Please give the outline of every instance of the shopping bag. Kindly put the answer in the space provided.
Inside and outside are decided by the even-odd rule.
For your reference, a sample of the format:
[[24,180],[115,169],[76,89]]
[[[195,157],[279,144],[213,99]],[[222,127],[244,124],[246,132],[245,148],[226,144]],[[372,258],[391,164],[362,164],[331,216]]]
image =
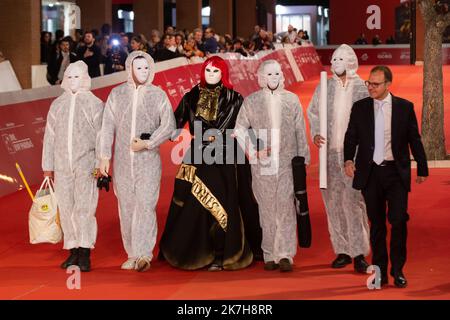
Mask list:
[[54,244],[59,243],[62,239],[62,235],[63,235],[60,223],[57,201],[54,191],[52,180],[48,177],[46,177],[41,185],[34,198],[32,206],[29,213],[29,230],[30,242],[31,244],[46,243],[50,243]]

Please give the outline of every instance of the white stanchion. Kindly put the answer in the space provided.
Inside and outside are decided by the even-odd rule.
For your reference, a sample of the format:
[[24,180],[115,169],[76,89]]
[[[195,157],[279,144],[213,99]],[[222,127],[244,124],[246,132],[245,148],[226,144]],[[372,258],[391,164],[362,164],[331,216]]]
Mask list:
[[327,146],[328,142],[327,131],[327,78],[327,72],[322,71],[320,75],[320,85],[319,108],[320,134],[325,140],[325,143],[321,147],[319,153],[319,169],[320,189],[327,189]]

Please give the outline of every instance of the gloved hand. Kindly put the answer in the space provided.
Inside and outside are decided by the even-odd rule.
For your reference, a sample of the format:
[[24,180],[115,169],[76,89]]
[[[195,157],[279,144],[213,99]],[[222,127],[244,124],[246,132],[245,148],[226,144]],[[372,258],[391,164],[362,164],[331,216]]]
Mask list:
[[132,141],[131,146],[131,150],[134,152],[138,152],[147,148],[147,142],[138,138],[134,138]]
[[108,177],[108,174],[110,166],[110,160],[106,159],[101,159],[99,168],[100,170],[100,172],[103,176]]

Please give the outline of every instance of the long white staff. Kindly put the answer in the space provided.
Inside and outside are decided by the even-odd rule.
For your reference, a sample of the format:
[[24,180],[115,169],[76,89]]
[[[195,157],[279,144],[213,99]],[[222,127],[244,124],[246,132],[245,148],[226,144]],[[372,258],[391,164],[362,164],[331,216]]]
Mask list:
[[319,107],[320,135],[325,139],[325,143],[321,145],[321,147],[319,150],[319,166],[320,188],[323,189],[327,189],[327,146],[328,142],[327,137],[327,79],[327,71],[322,71],[320,75],[320,84]]

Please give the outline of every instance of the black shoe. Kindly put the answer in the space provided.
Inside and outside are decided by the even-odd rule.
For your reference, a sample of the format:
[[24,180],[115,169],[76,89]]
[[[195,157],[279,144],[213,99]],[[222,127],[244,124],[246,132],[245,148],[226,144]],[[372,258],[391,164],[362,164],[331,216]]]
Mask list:
[[331,267],[334,268],[342,268],[346,266],[347,265],[352,263],[352,259],[349,255],[345,254],[338,254],[337,258],[333,261]]
[[264,266],[264,270],[269,271],[271,271],[275,270],[279,268],[279,264],[277,264],[273,261],[269,261],[267,262],[266,262]]
[[399,288],[403,288],[407,287],[407,281],[403,273],[404,272],[398,272],[394,274],[393,273],[394,281],[394,285]]
[[284,258],[280,260],[279,263],[280,272],[291,272],[293,269],[291,264],[289,260],[290,259]]
[[79,257],[78,266],[79,266],[81,271],[84,272],[88,272],[91,270],[90,253],[90,249],[86,248],[79,248]]
[[71,266],[74,265],[78,265],[79,255],[79,249],[77,248],[72,248],[74,249],[70,249],[70,256],[61,264],[61,268],[66,269]]
[[360,255],[354,258],[354,270],[358,273],[366,274],[367,269],[369,266],[369,265],[366,261],[363,255]]

